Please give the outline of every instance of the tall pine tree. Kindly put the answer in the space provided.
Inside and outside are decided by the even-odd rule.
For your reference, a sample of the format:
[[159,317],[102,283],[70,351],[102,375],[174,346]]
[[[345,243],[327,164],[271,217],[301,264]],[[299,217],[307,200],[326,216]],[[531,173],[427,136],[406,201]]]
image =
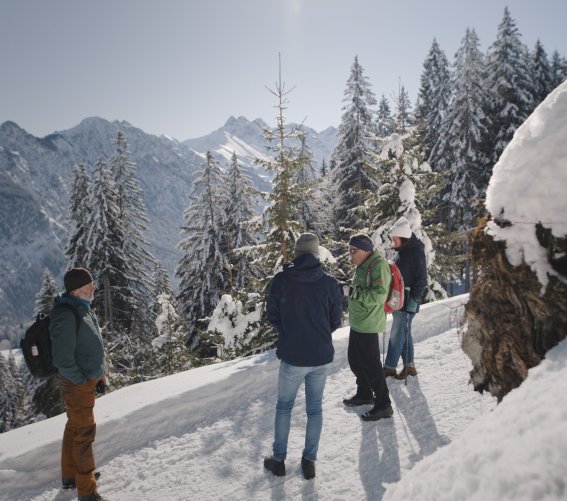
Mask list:
[[425,148],[425,157],[433,167],[443,158],[436,158],[432,153],[445,120],[448,110],[451,93],[451,75],[447,58],[445,54],[440,48],[435,38],[424,63],[415,114],[415,119],[422,142]]
[[254,277],[259,275],[257,267],[253,266],[249,254],[238,249],[256,245],[257,241],[252,228],[252,220],[255,216],[255,199],[259,196],[259,192],[254,189],[251,178],[243,170],[238,161],[235,151],[232,156],[231,163],[227,175],[228,203],[226,210],[227,252],[230,265],[230,284],[232,289],[244,289]]
[[88,227],[87,226],[92,189],[92,184],[85,163],[78,163],[74,169],[74,178],[70,198],[70,221],[72,226],[71,235],[65,253],[67,257],[69,268],[86,266],[88,253],[87,242]]
[[445,192],[445,201],[448,206],[444,220],[450,230],[463,230],[472,228],[483,211],[483,201],[491,174],[492,165],[487,148],[490,123],[484,111],[487,107],[489,96],[482,84],[484,73],[484,58],[479,49],[479,40],[474,30],[467,29],[466,34],[456,54],[454,66],[453,92],[446,122],[446,129],[440,132],[447,146],[445,151],[450,162],[450,184]]
[[111,338],[115,338],[122,329],[129,330],[131,323],[132,292],[128,286],[129,282],[125,276],[129,267],[128,262],[128,257],[124,252],[125,230],[123,226],[117,203],[118,197],[117,189],[111,174],[103,160],[99,159],[95,166],[91,210],[89,215],[87,244],[88,250],[87,263],[89,268],[97,279],[97,290],[93,304],[99,314],[99,320]]
[[146,237],[149,221],[147,217],[139,182],[135,174],[136,169],[135,165],[130,159],[129,146],[123,133],[118,131],[116,141],[116,152],[109,162],[109,167],[112,174],[116,190],[116,203],[124,237],[122,244],[122,251],[128,257],[127,266],[122,276],[125,280],[124,286],[131,290],[130,313],[137,332],[143,331],[145,327],[149,325],[151,320],[147,313],[152,300],[151,293],[153,286],[151,282],[151,273],[155,265],[155,259],[147,249],[148,243]]
[[226,236],[224,232],[226,217],[227,198],[225,189],[226,179],[212,153],[207,151],[203,167],[193,183],[189,206],[185,210],[182,231],[183,238],[178,246],[182,254],[176,272],[180,280],[180,291],[178,295],[179,308],[186,319],[189,337],[190,348],[195,349],[200,341],[198,321],[211,314],[224,291],[228,288],[228,278],[229,264],[226,252]]
[[506,6],[503,19],[499,26],[496,39],[489,49],[487,57],[487,66],[485,86],[491,97],[489,105],[489,115],[492,125],[490,136],[493,137],[492,154],[492,164],[496,163],[517,129],[525,120],[533,109],[532,82],[530,76],[528,52],[521,40],[515,23]]
[[553,89],[553,80],[552,71],[547,54],[539,39],[535,43],[534,49],[531,55],[531,72],[533,87],[534,106],[539,105]]
[[337,144],[331,156],[334,167],[332,171],[333,181],[335,185],[338,199],[334,218],[338,229],[336,237],[341,239],[349,235],[352,229],[358,229],[365,226],[365,221],[356,216],[354,209],[363,205],[366,191],[377,189],[378,184],[375,178],[370,154],[373,150],[373,139],[377,133],[376,124],[372,107],[376,104],[376,99],[363,69],[356,55],[344,94],[344,100],[343,113],[338,132]]
[[36,295],[35,302],[35,308],[34,315],[43,314],[49,314],[53,306],[53,302],[59,291],[59,288],[49,270],[46,268],[43,275],[41,288]]

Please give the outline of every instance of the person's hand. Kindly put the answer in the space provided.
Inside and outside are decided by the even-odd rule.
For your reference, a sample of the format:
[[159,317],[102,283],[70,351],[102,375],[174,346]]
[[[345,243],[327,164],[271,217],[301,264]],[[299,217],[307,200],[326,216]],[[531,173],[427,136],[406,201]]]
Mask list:
[[413,297],[409,296],[408,295],[408,300],[406,306],[405,304],[404,310],[409,313],[416,313],[419,305],[419,302],[414,299]]
[[106,393],[106,389],[109,385],[106,375],[104,375],[97,381],[96,388],[96,394],[100,395],[104,395]]
[[345,297],[349,297],[351,294],[353,289],[352,286],[348,285],[344,285],[342,286],[343,290],[343,294]]

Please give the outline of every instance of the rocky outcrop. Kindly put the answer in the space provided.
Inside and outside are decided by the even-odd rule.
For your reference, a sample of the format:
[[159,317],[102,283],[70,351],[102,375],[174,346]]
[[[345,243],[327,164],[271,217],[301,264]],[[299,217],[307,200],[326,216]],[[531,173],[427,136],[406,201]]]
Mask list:
[[567,238],[555,238],[550,231],[539,225],[535,226],[536,236],[541,246],[546,249],[549,263],[561,278],[551,277],[544,290],[534,271],[525,262],[518,266],[512,266],[507,259],[505,252],[506,241],[496,241],[485,232],[485,221],[473,236],[472,257],[476,282],[471,291],[466,310],[467,329],[463,336],[462,348],[472,361],[471,380],[475,390],[482,392],[486,390],[500,400],[510,391],[519,386],[526,377],[530,368],[538,365],[548,351],[567,336]]

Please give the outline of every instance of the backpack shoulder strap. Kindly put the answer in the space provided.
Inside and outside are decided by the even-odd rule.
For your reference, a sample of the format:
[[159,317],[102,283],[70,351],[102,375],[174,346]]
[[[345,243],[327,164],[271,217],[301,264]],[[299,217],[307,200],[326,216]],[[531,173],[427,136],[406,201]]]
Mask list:
[[82,319],[76,307],[68,303],[61,303],[56,306],[56,308],[64,308],[70,310],[74,313],[75,319],[76,331],[78,331]]
[[380,258],[375,261],[371,263],[370,263],[367,269],[367,287],[370,288],[372,280],[371,276],[373,271],[378,265],[381,261],[383,261],[390,265],[390,261],[389,261],[384,257],[378,257]]
[[370,288],[372,283],[372,274],[373,270],[378,266],[379,260],[377,260],[370,263],[369,264],[367,270],[367,287]]

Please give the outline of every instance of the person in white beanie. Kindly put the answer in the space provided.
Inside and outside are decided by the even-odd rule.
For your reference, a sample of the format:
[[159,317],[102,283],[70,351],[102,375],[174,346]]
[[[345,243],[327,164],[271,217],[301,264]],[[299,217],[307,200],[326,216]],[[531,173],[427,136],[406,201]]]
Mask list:
[[[427,272],[424,245],[412,231],[408,220],[402,216],[395,223],[390,232],[393,248],[399,252],[396,263],[403,277],[405,290],[404,297],[404,307],[400,310],[393,313],[393,319],[386,358],[384,365],[384,376],[389,377],[395,377],[399,379],[405,379],[408,375],[417,376],[414,360],[414,347],[411,332],[412,321],[419,308],[421,300],[427,286]],[[403,369],[398,374],[396,370],[400,356],[403,362]]]

